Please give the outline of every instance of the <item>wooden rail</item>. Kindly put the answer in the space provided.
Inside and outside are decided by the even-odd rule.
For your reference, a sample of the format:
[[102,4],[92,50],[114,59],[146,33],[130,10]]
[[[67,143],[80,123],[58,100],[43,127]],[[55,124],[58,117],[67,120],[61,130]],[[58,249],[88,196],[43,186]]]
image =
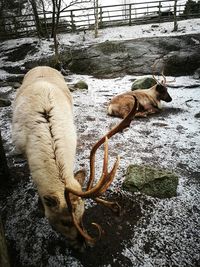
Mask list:
[[[102,6],[98,8],[99,28],[114,26],[139,24],[148,23],[158,23],[168,21],[173,21],[174,16],[173,13],[174,0],[170,0],[150,1],[143,3],[138,0],[138,2],[127,4]],[[37,35],[34,14],[25,14],[27,15],[20,16],[0,17],[0,39],[16,38],[20,37]],[[94,14],[94,6],[82,9],[72,9],[61,12],[60,17],[60,21],[58,27],[58,32],[75,32],[94,28],[95,19]],[[50,36],[52,24],[52,12],[46,12],[45,14],[41,13],[39,14],[41,26],[47,30]],[[198,17],[200,17],[200,10],[195,14],[184,14],[185,4],[181,4],[181,0],[177,2],[177,20]]]

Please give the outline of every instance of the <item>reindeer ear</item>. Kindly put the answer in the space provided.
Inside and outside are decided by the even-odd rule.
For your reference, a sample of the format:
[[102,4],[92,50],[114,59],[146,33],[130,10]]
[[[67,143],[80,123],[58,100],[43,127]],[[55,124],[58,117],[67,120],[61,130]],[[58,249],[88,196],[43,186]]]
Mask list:
[[156,87],[156,91],[160,93],[164,93],[166,90],[165,86],[162,84],[157,84]]
[[74,176],[76,180],[80,183],[80,184],[82,187],[85,179],[86,173],[87,172],[83,169],[84,170],[80,170],[76,172]]
[[49,207],[51,208],[59,206],[59,198],[57,196],[53,195],[46,195],[44,196],[43,197],[44,203]]

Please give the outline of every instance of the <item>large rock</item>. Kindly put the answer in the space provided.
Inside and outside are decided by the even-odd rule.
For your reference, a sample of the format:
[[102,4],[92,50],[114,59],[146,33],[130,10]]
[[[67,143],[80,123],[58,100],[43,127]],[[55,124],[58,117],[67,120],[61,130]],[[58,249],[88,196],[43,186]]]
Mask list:
[[120,41],[108,41],[101,43],[83,47],[75,46],[73,49],[67,50],[67,47],[62,53],[62,59],[67,68],[74,73],[89,74],[99,77],[109,78],[110,77],[117,77],[121,75],[141,75],[152,74],[153,70],[152,67],[155,62],[159,61],[159,66],[157,65],[156,73],[161,73],[164,67],[164,74],[172,76],[187,75],[193,74],[200,64],[200,46],[192,40],[200,40],[200,35],[191,34],[193,35],[188,35],[169,37],[139,38],[139,39]]
[[127,170],[126,177],[123,183],[123,188],[129,191],[133,192],[137,192],[139,191],[150,196],[161,198],[168,198],[173,197],[177,195],[178,177],[178,176],[170,171],[165,170],[161,169],[157,169],[149,166],[139,165],[130,165]]
[[[159,62],[156,69],[156,71],[159,75],[164,68],[164,75],[176,76],[189,75],[193,75],[200,65],[200,34],[189,34],[187,35],[158,37],[148,38],[140,38],[132,40],[108,41],[101,43],[86,45],[81,45],[72,46],[61,44],[59,48],[60,52],[60,58],[64,69],[69,70],[75,73],[91,75],[102,78],[112,78],[127,75],[141,75],[152,74],[153,70],[152,67],[155,62]],[[23,68],[27,70],[39,65],[47,65],[55,67],[55,57],[51,52],[48,56],[46,55],[31,60],[16,67],[11,64],[8,66],[2,66],[2,68],[10,73],[22,73]],[[36,52],[38,48],[38,44],[34,43],[22,54],[22,52],[24,47],[22,46],[16,50],[6,51],[6,55],[10,61],[14,59],[13,54],[16,55],[20,49],[20,59],[25,57],[32,51]]]
[[134,81],[131,87],[132,92],[133,91],[137,89],[147,89],[151,87],[156,84],[156,81],[151,77],[143,77],[145,78],[138,79]]

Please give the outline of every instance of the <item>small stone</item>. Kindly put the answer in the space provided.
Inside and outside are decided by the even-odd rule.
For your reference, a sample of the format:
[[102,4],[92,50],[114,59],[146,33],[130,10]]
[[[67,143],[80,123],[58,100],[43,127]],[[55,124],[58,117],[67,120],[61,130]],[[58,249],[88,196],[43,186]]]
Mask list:
[[11,101],[6,99],[0,98],[0,107],[4,107],[9,106],[11,105]]
[[133,91],[137,89],[146,89],[151,88],[154,84],[155,86],[156,82],[153,78],[149,77],[145,77],[145,78],[138,79],[134,81],[131,87],[132,92]]
[[88,85],[85,81],[81,80],[77,82],[74,86],[75,88],[82,89],[88,89]]
[[200,79],[200,68],[196,69],[196,71],[194,73],[193,78],[196,79]]
[[194,117],[196,118],[200,118],[200,112],[199,112],[195,114]]

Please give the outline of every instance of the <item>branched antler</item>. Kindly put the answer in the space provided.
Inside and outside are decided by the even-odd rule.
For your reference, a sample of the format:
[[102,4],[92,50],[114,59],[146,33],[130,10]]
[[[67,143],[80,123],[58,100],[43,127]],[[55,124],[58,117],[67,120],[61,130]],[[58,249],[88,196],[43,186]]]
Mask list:
[[158,65],[158,61],[157,61],[153,64],[152,68],[152,72],[153,72],[152,76],[154,80],[155,80],[157,84],[161,84],[166,87],[167,85],[168,84],[176,81],[176,79],[169,81],[168,82],[164,74],[164,69],[162,70],[161,75],[163,78],[163,80],[161,82],[157,79],[156,78],[154,72],[155,74],[155,70],[157,63]]
[[117,125],[112,129],[97,142],[93,147],[90,153],[90,174],[89,181],[87,186],[87,190],[89,190],[92,186],[94,181],[95,173],[95,154],[97,150],[105,141],[106,137],[109,139],[110,138],[116,134],[116,133],[121,132],[126,128],[129,127],[132,120],[138,108],[138,102],[135,96],[134,97],[135,101],[135,105],[134,106],[128,115]]
[[[119,155],[117,158],[113,166],[112,170],[108,173],[108,139],[117,133],[129,126],[138,108],[138,101],[134,96],[135,100],[135,104],[133,108],[127,116],[127,117],[122,120],[119,124],[112,129],[95,144],[92,149],[90,153],[90,175],[86,191],[77,191],[72,188],[66,187],[64,193],[68,208],[68,209],[71,214],[73,222],[75,226],[81,235],[88,241],[93,243],[97,241],[101,236],[102,230],[100,226],[96,223],[92,223],[98,230],[98,238],[94,238],[89,235],[80,224],[76,221],[76,217],[71,202],[70,197],[70,193],[83,198],[91,198],[97,202],[106,206],[116,213],[120,213],[121,208],[117,202],[111,202],[98,197],[105,192],[112,182],[115,176],[117,169],[119,165]],[[95,155],[97,150],[104,142],[104,156],[102,172],[100,179],[94,187],[93,186],[95,174]]]

